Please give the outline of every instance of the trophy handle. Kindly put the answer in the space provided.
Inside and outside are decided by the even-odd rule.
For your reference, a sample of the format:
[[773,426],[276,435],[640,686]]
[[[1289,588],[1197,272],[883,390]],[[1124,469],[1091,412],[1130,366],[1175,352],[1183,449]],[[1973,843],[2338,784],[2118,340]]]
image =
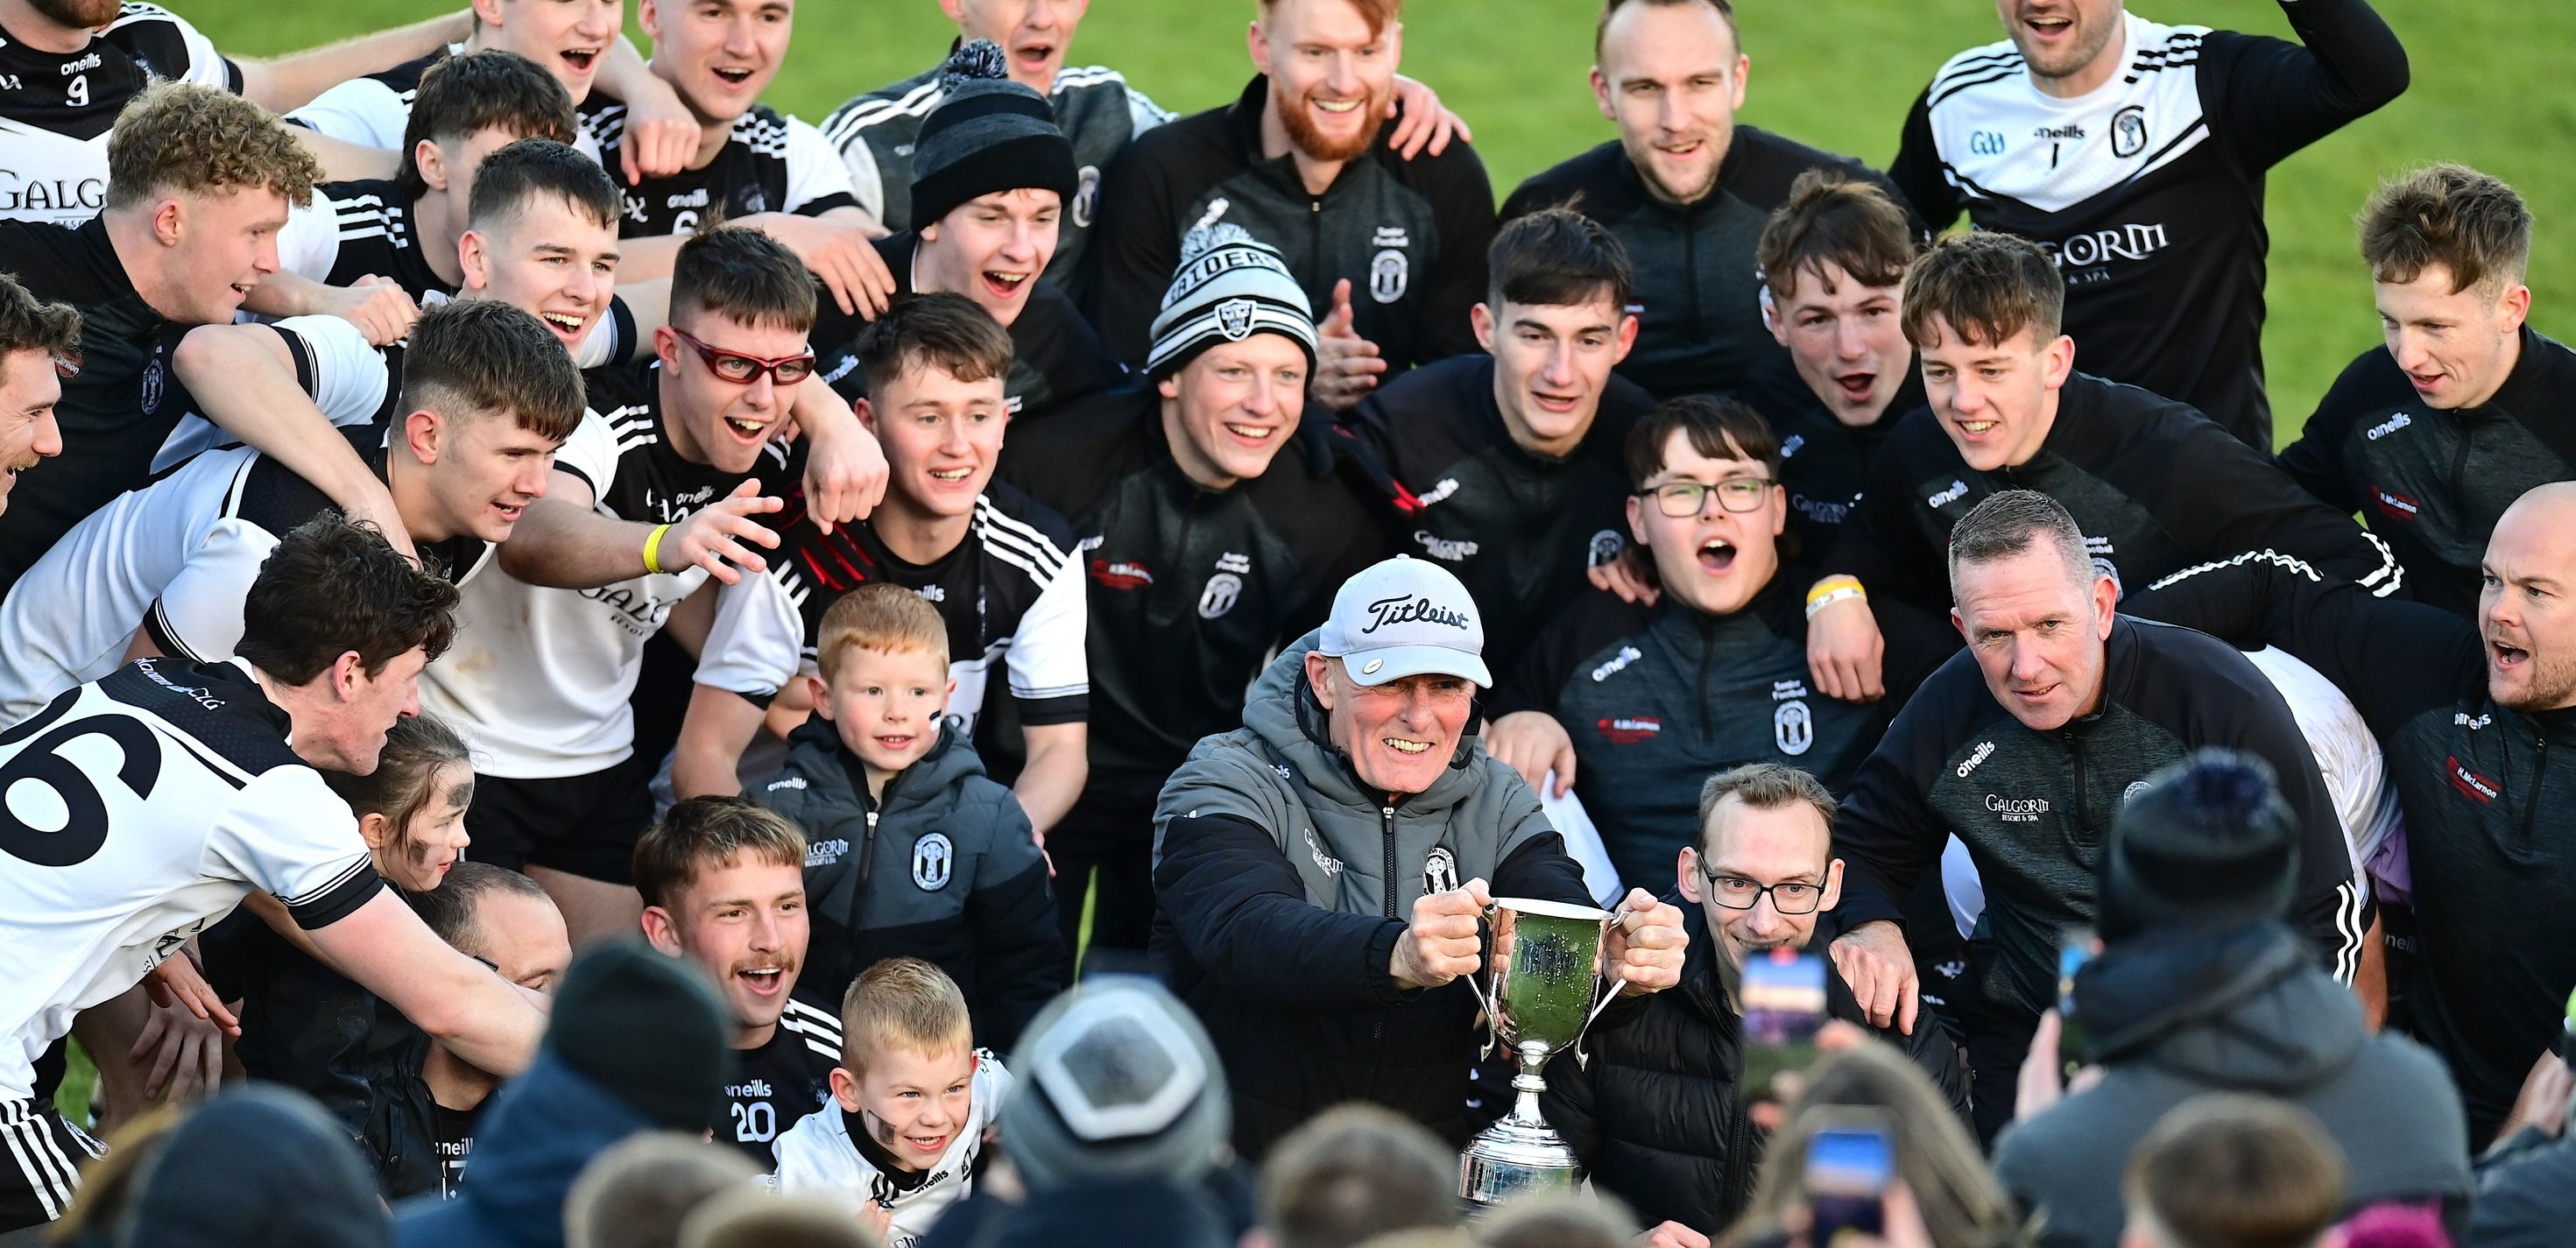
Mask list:
[[[1567,1047],[1579,1051],[1580,1043],[1592,1024],[1619,996],[1619,984],[1605,965],[1599,975],[1599,989],[1606,989],[1590,1010],[1582,1026]],[[1630,914],[1641,913],[1622,906],[1614,911],[1605,924],[1605,936],[1608,928],[1621,925]]]
[[[1490,1060],[1500,1039],[1500,1032],[1503,1025],[1494,995],[1483,986],[1482,980],[1487,970],[1481,969],[1464,977],[1478,1000],[1485,1014],[1487,1037],[1478,1057],[1480,1062]],[[1498,913],[1498,907],[1487,906],[1482,916],[1489,926]],[[1498,936],[1488,944],[1499,946]]]

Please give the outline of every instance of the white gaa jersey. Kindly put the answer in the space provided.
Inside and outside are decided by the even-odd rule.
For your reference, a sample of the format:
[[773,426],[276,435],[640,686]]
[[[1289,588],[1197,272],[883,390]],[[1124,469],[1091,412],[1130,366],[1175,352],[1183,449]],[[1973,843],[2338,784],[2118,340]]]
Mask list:
[[833,603],[862,584],[882,580],[912,590],[936,607],[946,626],[953,691],[944,717],[970,742],[997,692],[1008,692],[1025,727],[1085,722],[1089,695],[1085,582],[1072,530],[1054,513],[1009,484],[997,481],[976,501],[967,537],[931,565],[913,565],[892,554],[867,520],[839,526],[826,536],[805,518],[800,495],[776,519],[782,545],[767,554],[769,573],[719,588],[714,621],[700,661],[701,684],[708,672],[765,671],[786,664],[807,675],[818,674],[816,649],[823,617]]
[[[17,581],[0,604],[0,681],[0,724],[22,719],[68,688],[101,678],[118,667],[137,627],[146,628],[163,653],[201,662],[230,656],[242,630],[242,603],[261,563],[284,533],[332,505],[328,497],[277,462],[246,447],[199,454],[170,475],[119,497],[81,521]],[[297,317],[274,326],[288,344],[308,393],[381,476],[385,429],[367,424],[394,389],[387,362],[349,323],[333,317]],[[430,545],[455,579],[469,574],[488,558],[489,547],[469,538]]]
[[152,81],[163,78],[238,92],[240,74],[194,26],[167,10],[149,3],[125,3],[116,18],[77,53],[48,53],[0,34],[0,218],[79,225],[104,207],[109,137],[118,113]]
[[809,1116],[778,1138],[776,1184],[781,1193],[817,1196],[857,1211],[872,1201],[889,1205],[893,1213],[885,1240],[886,1248],[913,1248],[947,1208],[971,1192],[986,1133],[1012,1086],[1012,1077],[993,1053],[978,1049],[968,1114],[925,1181],[907,1191],[898,1191],[891,1177],[861,1155],[847,1133],[846,1116],[836,1102]]
[[364,905],[382,886],[348,807],[287,746],[289,722],[238,662],[199,666],[147,659],[60,697],[34,717],[0,733],[0,1029],[0,1099],[30,1097],[35,1059],[70,1028],[74,1014],[129,989],[190,936],[227,913],[253,888],[276,894],[307,930],[334,923]]
[[[465,51],[465,44],[452,44],[447,48],[376,74],[350,79],[326,90],[305,105],[285,114],[285,120],[333,139],[365,147],[402,150],[410,112],[421,77],[429,67],[445,57]],[[576,148],[596,160],[599,147],[585,126],[576,136]]]
[[[680,572],[641,576],[599,588],[579,591],[532,586],[498,569],[463,586],[455,643],[421,680],[422,706],[470,728],[478,773],[517,780],[591,775],[624,761],[633,752],[633,722],[628,700],[640,675],[644,643],[664,626],[671,608],[705,583],[709,573],[694,565]],[[664,437],[656,364],[591,370],[585,375],[590,410],[558,453],[555,468],[590,485],[599,515],[649,524],[676,523],[751,478],[783,483],[785,452],[773,442],[750,474],[734,475],[681,458]],[[773,696],[794,670],[792,662],[777,670],[697,678],[759,700]]]

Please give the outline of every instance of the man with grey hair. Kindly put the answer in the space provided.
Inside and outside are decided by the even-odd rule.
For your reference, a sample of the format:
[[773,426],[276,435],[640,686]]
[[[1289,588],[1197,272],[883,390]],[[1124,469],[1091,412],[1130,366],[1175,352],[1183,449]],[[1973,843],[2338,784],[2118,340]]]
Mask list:
[[2064,506],[2035,491],[2007,490],[1988,497],[1955,526],[1948,558],[1956,624],[1967,646],[1925,682],[1854,776],[1837,830],[1847,864],[1834,960],[1874,1023],[1917,1029],[1917,977],[1903,931],[1900,903],[1954,835],[1965,845],[1984,883],[1989,953],[1970,969],[1995,1010],[1967,1028],[1979,1134],[1989,1139],[2011,1117],[2015,1078],[2040,1012],[2054,1002],[2059,944],[2069,930],[2096,922],[2095,869],[2115,814],[2150,774],[2204,746],[2228,746],[2262,758],[2279,778],[2300,834],[2295,920],[2321,949],[2337,979],[2350,983],[2368,924],[2336,810],[2288,704],[2244,654],[2206,635],[2115,615],[2116,585],[2087,556],[2083,535]]
[[[1160,908],[1150,945],[1160,974],[1207,1024],[1233,1082],[1236,1149],[1255,1159],[1309,1116],[1347,1100],[1380,1102],[1462,1145],[1478,999],[1461,981],[1485,969],[1479,918],[1498,896],[1589,906],[1583,877],[1527,785],[1469,734],[1477,687],[1490,685],[1479,609],[1455,576],[1431,561],[1397,558],[1379,562],[1341,584],[1324,627],[1290,644],[1249,691],[1241,730],[1204,738],[1163,788],[1155,816],[1155,892]],[[1680,911],[1639,889],[1629,892],[1602,951],[1602,972],[1633,996],[1673,986],[1684,958]]]

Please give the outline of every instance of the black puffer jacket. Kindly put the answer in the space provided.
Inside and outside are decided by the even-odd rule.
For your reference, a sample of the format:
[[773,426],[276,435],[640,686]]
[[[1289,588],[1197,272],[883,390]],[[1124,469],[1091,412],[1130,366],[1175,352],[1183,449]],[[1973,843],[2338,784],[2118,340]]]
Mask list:
[[[1588,1065],[1563,1052],[1548,1065],[1541,1114],[1572,1146],[1596,1186],[1620,1197],[1647,1227],[1672,1220],[1712,1237],[1734,1223],[1752,1193],[1766,1136],[1750,1122],[1738,1090],[1743,1070],[1740,1020],[1720,981],[1718,947],[1699,904],[1667,895],[1682,911],[1690,945],[1680,984],[1648,998],[1635,1019],[1587,1034]],[[1890,1028],[1874,1033],[1905,1051],[1935,1081],[1965,1125],[1969,1114],[1969,1082],[1956,1046],[1927,1013],[1910,1037]],[[1851,992],[1827,963],[1828,1010],[1832,1017],[1866,1025]]]
[[2455,1242],[2464,1243],[2470,1184],[2467,1129],[2457,1090],[2438,1058],[2410,1040],[2367,1032],[2355,997],[2314,964],[2300,937],[2276,922],[2224,933],[2155,930],[2114,946],[2082,971],[2075,987],[2075,1017],[2089,1031],[2108,1074],[2101,1082],[2018,1124],[2002,1137],[1995,1156],[1997,1175],[2026,1207],[2047,1212],[2041,1243],[2049,1248],[2113,1248],[2122,1235],[2121,1182],[2131,1150],[2168,1111],[2197,1094],[2218,1091],[2248,1092],[2289,1100],[2313,1114],[2347,1156],[2349,1197],[2354,1208],[2391,1200],[2441,1200]]

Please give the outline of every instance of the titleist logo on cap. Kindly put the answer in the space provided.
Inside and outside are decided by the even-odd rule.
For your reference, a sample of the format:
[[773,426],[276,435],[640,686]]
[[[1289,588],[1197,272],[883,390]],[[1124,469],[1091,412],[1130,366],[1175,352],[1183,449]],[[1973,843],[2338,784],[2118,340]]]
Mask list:
[[1445,625],[1463,630],[1471,627],[1471,620],[1465,612],[1437,605],[1427,597],[1415,598],[1397,596],[1376,600],[1367,605],[1371,621],[1359,630],[1363,635],[1370,634],[1385,626],[1418,621]]

